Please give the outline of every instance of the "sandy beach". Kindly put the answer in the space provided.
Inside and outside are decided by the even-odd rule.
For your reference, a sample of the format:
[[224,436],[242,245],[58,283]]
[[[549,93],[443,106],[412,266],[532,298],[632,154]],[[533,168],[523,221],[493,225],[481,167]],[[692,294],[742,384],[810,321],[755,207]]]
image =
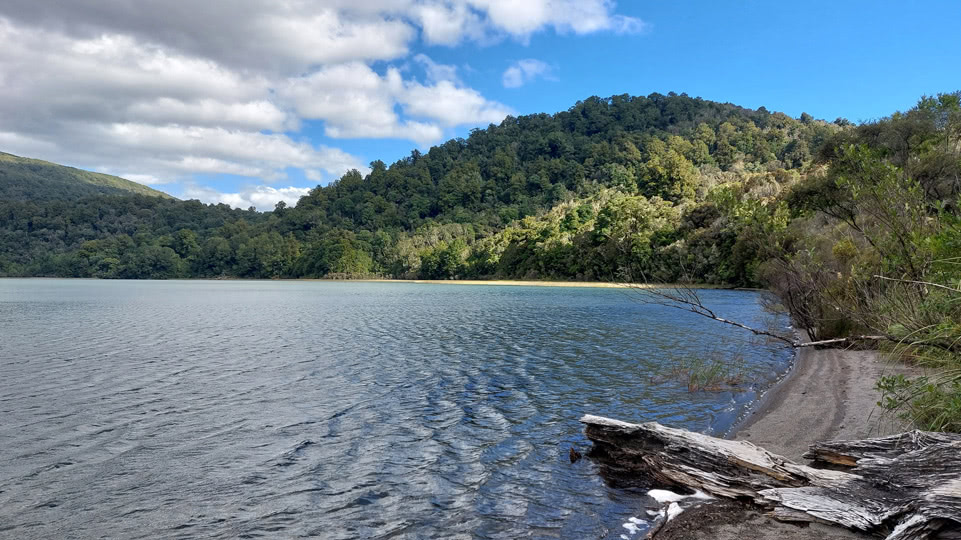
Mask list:
[[802,349],[792,372],[781,384],[768,393],[758,409],[740,426],[736,438],[750,441],[771,451],[802,463],[801,457],[809,445],[817,441],[837,439],[857,439],[880,436],[902,431],[904,427],[900,421],[876,406],[882,395],[874,386],[881,376],[889,374],[910,374],[911,370],[906,365],[886,363],[876,351],[828,349]]
[[656,284],[646,283],[634,284],[610,282],[558,281],[528,280],[416,280],[394,279],[368,279],[346,280],[311,279],[302,279],[298,281],[341,281],[375,283],[439,284],[444,285],[465,285],[508,286],[562,287],[569,288],[675,288],[680,287],[696,289],[723,289],[728,287],[700,284],[691,285],[667,284]]
[[[734,438],[746,440],[800,463],[807,463],[801,456],[814,441],[836,439],[854,439],[891,434],[906,430],[901,422],[886,414],[876,405],[881,397],[874,384],[883,374],[913,374],[912,369],[903,365],[886,363],[876,351],[825,349],[801,349],[792,372],[778,385],[764,396],[758,409],[743,422]],[[778,522],[764,516],[756,508],[738,502],[724,501],[703,506],[683,513],[658,533],[657,539],[681,540],[711,538],[723,540],[776,538],[782,540],[874,538],[838,528],[817,524],[800,526]]]

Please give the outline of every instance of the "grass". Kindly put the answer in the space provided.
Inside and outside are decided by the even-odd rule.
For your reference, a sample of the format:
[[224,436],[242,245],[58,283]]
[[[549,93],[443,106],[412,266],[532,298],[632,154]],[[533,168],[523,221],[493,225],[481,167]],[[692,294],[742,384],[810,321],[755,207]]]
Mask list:
[[894,347],[885,351],[888,355],[908,364],[923,368],[932,374],[911,378],[900,375],[883,376],[877,383],[877,387],[881,392],[881,399],[877,405],[909,422],[918,429],[927,431],[950,432],[961,432],[961,357],[945,351],[912,347]]
[[902,375],[888,376],[882,377],[877,386],[882,393],[882,397],[878,404],[886,410],[896,412],[899,417],[910,422],[919,429],[927,431],[950,432],[961,432],[961,370],[953,370],[940,373],[934,377],[921,377],[909,379]]
[[668,380],[676,381],[687,385],[688,392],[706,392],[739,391],[746,381],[746,375],[743,356],[739,354],[733,359],[727,359],[717,352],[709,354],[707,358],[692,357],[677,359],[665,376],[658,378],[652,378],[652,382],[662,382]]

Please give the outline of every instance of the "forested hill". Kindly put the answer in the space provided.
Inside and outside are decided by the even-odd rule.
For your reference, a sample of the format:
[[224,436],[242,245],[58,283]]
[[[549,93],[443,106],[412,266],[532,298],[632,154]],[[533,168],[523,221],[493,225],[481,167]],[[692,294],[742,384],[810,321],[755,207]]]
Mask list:
[[6,153],[0,152],[0,200],[72,200],[77,198],[101,195],[123,195],[136,194],[168,198],[172,198],[170,195],[119,177],[77,169],[40,160],[21,157]]
[[[678,95],[653,95],[645,97],[590,98],[561,113],[515,117],[400,160],[389,167],[377,160],[366,177],[353,170],[329,186],[316,188],[295,206],[256,216],[198,204],[94,197],[68,205],[38,201],[11,202],[8,190],[0,214],[0,272],[16,275],[63,275],[109,277],[299,277],[380,275],[398,277],[506,277],[572,279],[612,279],[643,252],[690,258],[697,280],[752,285],[756,280],[754,247],[737,246],[737,231],[730,221],[733,201],[754,201],[764,213],[779,207],[772,201],[797,180],[818,146],[846,128],[847,122],[826,123],[802,114],[801,119]],[[13,192],[26,182],[5,182]],[[32,175],[28,181],[59,176]]]
[[96,195],[74,200],[43,200],[50,192],[35,186],[67,186],[62,168],[40,168],[5,157],[5,169],[32,172],[0,182],[0,276],[58,276],[120,278],[233,277],[391,277],[691,281],[765,287],[774,292],[813,339],[869,334],[915,361],[945,368],[940,377],[910,382],[898,377],[884,380],[886,407],[903,407],[918,424],[931,430],[961,430],[961,129],[961,92],[922,98],[914,108],[857,127],[841,119],[829,122],[672,95],[588,99],[561,113],[515,117],[391,164],[373,162],[368,176],[352,171],[327,187],[316,187],[295,206],[262,213],[146,195]]
[[[515,117],[392,163],[373,162],[366,177],[353,170],[328,186],[315,188],[295,206],[264,213],[150,197],[93,196],[69,202],[19,199],[8,194],[40,180],[64,184],[63,170],[53,166],[47,176],[36,162],[6,161],[34,173],[22,181],[7,181],[0,209],[0,275],[53,275],[95,277],[344,277],[503,278],[611,280],[641,269],[650,280],[669,281],[684,279],[735,285],[765,285],[769,268],[804,246],[812,231],[801,230],[812,205],[839,194],[834,168],[844,145],[863,144],[906,167],[924,156],[930,170],[919,171],[931,196],[952,204],[957,191],[947,179],[953,157],[934,160],[932,147],[946,124],[923,107],[860,127],[841,119],[830,122],[738,107],[685,96],[655,94],[645,97],[589,98],[562,112]],[[884,148],[903,131],[913,137],[895,151]]]
[[453,139],[423,154],[417,151],[388,167],[376,160],[369,175],[348,174],[328,187],[320,187],[299,202],[292,218],[311,219],[328,226],[354,230],[412,230],[435,222],[471,224],[497,228],[523,217],[540,214],[559,203],[596,193],[600,187],[619,188],[648,197],[657,196],[676,202],[695,200],[699,192],[710,187],[700,176],[734,169],[771,170],[798,168],[810,159],[812,150],[838,130],[838,126],[816,121],[806,114],[799,120],[763,109],[757,111],[685,96],[654,94],[648,97],[615,96],[607,99],[592,97],[563,112],[506,118],[500,125],[473,131],[467,139]]

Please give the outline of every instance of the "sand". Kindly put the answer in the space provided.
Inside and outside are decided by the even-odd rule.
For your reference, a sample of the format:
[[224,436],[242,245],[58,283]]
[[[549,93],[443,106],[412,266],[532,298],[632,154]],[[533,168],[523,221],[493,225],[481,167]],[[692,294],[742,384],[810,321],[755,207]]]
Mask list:
[[802,455],[809,445],[817,441],[836,439],[858,439],[895,433],[903,430],[905,426],[896,418],[876,406],[882,395],[874,386],[882,375],[902,373],[911,374],[906,366],[884,362],[876,351],[826,349],[820,350],[802,349],[793,370],[780,385],[768,393],[758,409],[748,418],[738,431],[735,438],[748,440],[773,452],[803,463]]
[[[881,396],[875,388],[876,381],[884,374],[915,374],[905,366],[887,364],[875,351],[801,349],[793,370],[781,383],[766,394],[759,408],[741,425],[734,438],[748,440],[771,451],[801,463],[807,463],[801,456],[814,441],[834,439],[853,439],[890,434],[905,430],[905,425],[885,413],[876,405]],[[659,532],[655,538],[666,540],[687,540],[712,538],[722,540],[775,538],[781,540],[873,538],[839,528],[816,524],[800,526],[778,522],[764,516],[755,507],[732,501],[722,501],[686,511]]]
[[344,280],[310,279],[305,278],[298,281],[335,281],[383,283],[432,284],[455,285],[511,286],[561,287],[572,288],[674,288],[678,287],[698,289],[723,289],[728,287],[698,284],[693,285],[661,284],[651,284],[645,283],[633,284],[613,282],[556,281],[530,280],[416,280],[394,279],[362,279]]

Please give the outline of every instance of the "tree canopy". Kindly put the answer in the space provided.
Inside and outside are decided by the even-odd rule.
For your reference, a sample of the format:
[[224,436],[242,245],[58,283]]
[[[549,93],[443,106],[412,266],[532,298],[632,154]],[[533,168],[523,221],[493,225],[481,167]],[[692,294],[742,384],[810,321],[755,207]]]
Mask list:
[[[843,130],[838,124],[798,120],[762,109],[756,111],[672,93],[668,95],[591,97],[560,113],[509,117],[500,123],[391,163],[374,161],[367,176],[351,170],[329,186],[318,186],[291,208],[280,204],[273,212],[258,214],[191,202],[161,202],[135,197],[90,196],[68,204],[36,197],[4,197],[0,207],[0,272],[9,275],[59,275],[105,277],[303,277],[382,275],[394,277],[501,277],[607,279],[623,270],[625,241],[637,253],[654,253],[679,241],[735,243],[729,227],[703,220],[724,218],[711,200],[720,185],[737,190],[767,189],[763,196],[775,195],[811,160],[810,150]],[[744,285],[756,280],[746,261],[721,261],[727,270],[699,272],[698,279]],[[597,219],[617,233],[617,241],[594,229]],[[192,235],[196,247],[185,248],[177,237],[181,232]],[[711,254],[693,253],[685,242],[684,255],[713,262]],[[682,228],[689,215],[699,216],[698,228]],[[660,217],[648,223],[641,214],[654,207]],[[536,228],[541,241],[528,238],[529,228]],[[566,221],[562,228],[546,225],[554,219]],[[639,229],[656,225],[657,233]]]

